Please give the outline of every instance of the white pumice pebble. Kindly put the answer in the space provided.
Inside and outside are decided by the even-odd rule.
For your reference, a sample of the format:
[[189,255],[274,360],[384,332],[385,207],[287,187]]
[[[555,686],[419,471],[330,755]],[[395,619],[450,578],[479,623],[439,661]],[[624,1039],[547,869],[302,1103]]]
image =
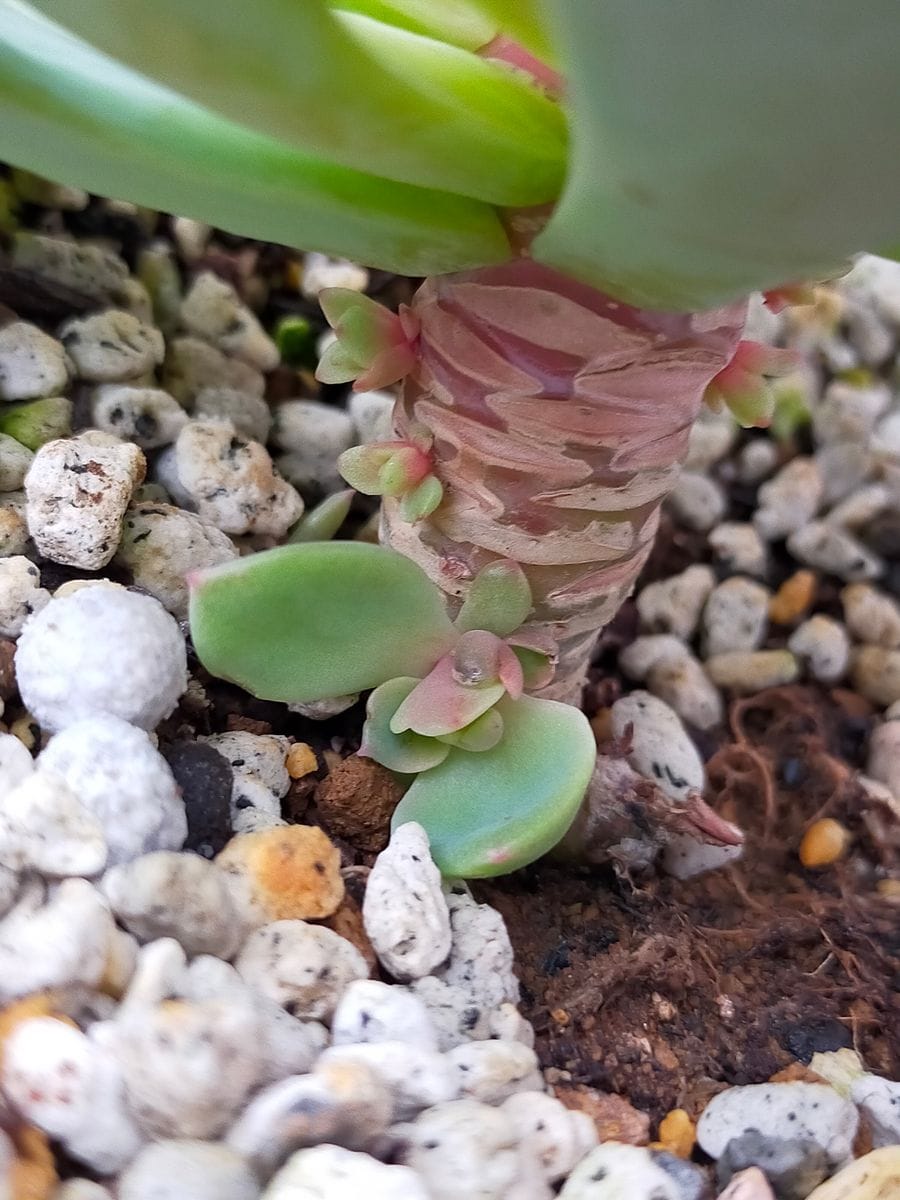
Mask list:
[[265,392],[265,378],[259,370],[238,359],[228,357],[215,347],[195,337],[174,338],[168,345],[163,375],[163,387],[190,412],[199,393],[206,388],[227,388],[261,398]]
[[53,396],[66,389],[69,379],[69,363],[63,345],[33,325],[20,321],[15,321],[0,329],[0,400],[19,401]]
[[708,475],[683,470],[670,494],[667,503],[672,510],[678,523],[689,529],[700,531],[709,530],[723,519],[727,508],[727,499],[720,485]]
[[704,663],[705,669],[712,681],[719,687],[728,689],[740,695],[749,695],[766,688],[794,682],[799,676],[799,663],[796,656],[789,650],[757,650],[726,652],[711,656]]
[[879,646],[861,646],[852,654],[851,676],[855,688],[875,704],[885,708],[900,701],[900,650],[887,650]]
[[230,764],[236,776],[255,777],[279,800],[286,794],[290,786],[290,778],[285,761],[291,744],[286,737],[269,734],[256,734],[244,731],[234,731],[210,735],[200,740],[215,748]]
[[847,632],[839,622],[822,614],[816,614],[805,621],[792,633],[788,641],[788,649],[805,664],[811,676],[820,682],[828,684],[835,683],[845,675],[849,665],[851,647]]
[[12,266],[31,272],[68,290],[79,292],[100,304],[108,304],[117,300],[129,276],[127,265],[121,257],[109,249],[87,242],[41,235],[22,230],[14,234],[11,258]]
[[768,569],[768,553],[766,544],[755,527],[750,522],[723,522],[710,531],[708,540],[716,559],[731,571],[761,578],[765,577]]
[[823,479],[818,465],[812,458],[797,457],[793,459],[770,480],[760,487],[758,495],[758,508],[752,520],[761,537],[768,541],[778,540],[806,525],[815,515],[823,501],[824,495]]
[[488,1016],[489,1037],[505,1041],[517,1041],[533,1049],[535,1044],[535,1030],[528,1020],[521,1015],[513,1002],[505,1002],[496,1009],[491,1011]]
[[449,909],[442,890],[440,874],[431,857],[427,835],[420,824],[409,822],[394,830],[389,845],[377,858],[368,879],[363,906],[363,919],[366,932],[381,963],[394,978],[403,981],[419,978],[430,973],[446,959],[451,947],[451,935]]
[[871,1130],[873,1147],[891,1146],[900,1145],[900,1082],[872,1074],[867,1073],[854,1080],[851,1089],[851,1097]]
[[162,937],[175,937],[189,955],[208,954],[230,959],[243,940],[244,930],[232,903],[226,877],[214,864],[198,855],[158,850],[106,871],[100,886],[118,920],[144,943]]
[[862,486],[826,513],[823,520],[855,532],[867,525],[892,507],[894,499],[891,489],[886,483],[879,482]]
[[771,438],[754,438],[743,447],[737,459],[737,472],[740,482],[749,485],[759,484],[773,473],[777,466],[779,457],[777,444]]
[[185,640],[175,620],[154,598],[120,588],[95,585],[53,600],[27,622],[17,644],[16,671],[22,700],[38,722],[52,732],[91,715],[116,717],[150,730],[172,712],[187,685]]
[[319,252],[308,252],[304,257],[304,261],[301,285],[302,294],[308,299],[317,299],[319,294],[324,288],[339,287],[363,293],[369,285],[369,270],[343,258],[333,258]]
[[826,388],[821,401],[813,410],[813,435],[818,445],[839,444],[849,442],[867,443],[878,420],[891,404],[891,392],[889,386],[882,381],[861,387],[835,378]]
[[715,413],[704,406],[691,429],[687,453],[684,464],[686,470],[701,472],[706,471],[727,455],[737,438],[738,426],[729,412]]
[[132,442],[144,449],[153,449],[171,444],[187,421],[189,416],[173,397],[161,389],[130,384],[101,384],[94,389],[91,398],[91,419],[94,426],[107,433],[128,442]]
[[362,1196],[368,1200],[432,1200],[422,1181],[415,1172],[404,1166],[384,1164],[371,1156],[332,1145],[321,1145],[296,1152],[273,1179],[264,1193],[263,1200],[358,1200]]
[[356,1150],[366,1149],[383,1135],[391,1118],[392,1102],[387,1086],[369,1066],[357,1059],[351,1062],[321,1063],[312,1074],[287,1078],[257,1094],[225,1136],[226,1144],[249,1160],[259,1174],[264,1176],[276,1169],[297,1149],[325,1142]]
[[329,1021],[341,996],[353,980],[367,978],[369,971],[362,954],[348,941],[329,929],[299,920],[281,920],[263,926],[252,933],[244,944],[236,960],[237,969],[246,982],[283,1006],[293,1015],[306,1019]]
[[140,1148],[143,1139],[125,1107],[121,1074],[113,1056],[72,1025],[52,1018],[37,1018],[25,1021],[16,1027],[5,1042],[2,1072],[3,1090],[17,1110],[28,1120],[60,1143],[72,1157],[104,1176],[124,1168]]
[[195,398],[193,410],[196,417],[218,420],[230,420],[239,434],[264,445],[268,440],[272,423],[272,414],[269,406],[263,398],[254,394],[224,387],[208,387],[202,389]]
[[543,1080],[535,1051],[519,1042],[490,1040],[471,1042],[457,1047],[447,1053],[446,1058],[455,1072],[458,1095],[490,1104],[497,1104],[516,1092],[543,1091]]
[[474,1040],[485,1040],[491,1036],[491,1012],[476,1004],[464,988],[450,984],[430,974],[412,982],[409,987],[410,992],[425,1005],[437,1033],[439,1049],[444,1052],[464,1043]]
[[252,833],[287,824],[282,818],[280,800],[257,776],[235,772],[231,802],[231,826],[234,834]]
[[665,658],[650,669],[646,677],[647,689],[670,706],[685,723],[697,729],[706,730],[718,725],[723,717],[723,705],[721,695],[706,673],[698,660],[692,654],[686,654],[679,658]]
[[289,711],[315,721],[327,720],[348,710],[359,700],[359,693],[354,693],[343,696],[306,703],[301,701],[287,705]]
[[655,1163],[650,1152],[644,1147],[609,1141],[595,1148],[576,1166],[559,1193],[560,1200],[683,1200],[682,1194],[674,1179]]
[[188,421],[173,445],[165,451],[157,463],[157,476],[177,502],[226,533],[237,535],[253,533],[282,537],[302,514],[304,507],[300,494],[276,472],[265,446],[240,436],[230,422],[206,419]]
[[332,1041],[335,1046],[351,1044],[390,1042],[403,1043],[420,1050],[433,1051],[438,1049],[437,1034],[425,1005],[409,991],[377,980],[360,979],[351,983],[344,992],[335,1010],[332,1021]]
[[20,878],[18,873],[0,864],[0,918],[4,917],[16,902],[20,885]]
[[873,432],[871,443],[871,450],[879,461],[892,461],[900,457],[900,410],[895,409],[881,420]]
[[0,795],[0,864],[16,871],[32,870],[49,877],[94,876],[102,871],[107,859],[108,849],[102,826],[60,776],[46,771],[36,771],[30,774],[11,791]]
[[558,1100],[542,1092],[521,1092],[507,1098],[501,1106],[501,1111],[509,1117],[521,1142],[529,1143],[539,1162],[548,1183],[555,1183],[564,1178],[588,1152],[598,1144],[598,1135],[596,1126],[588,1114],[568,1108]]
[[259,321],[230,284],[210,271],[203,271],[195,278],[181,304],[180,313],[182,323],[188,332],[211,342],[227,354],[232,355],[263,371],[271,370],[279,364],[279,353],[275,344],[262,328]]
[[179,254],[186,264],[190,265],[202,258],[207,249],[212,231],[210,225],[205,222],[192,218],[178,216],[173,219],[172,226],[173,239]]
[[153,326],[143,322],[131,313],[120,309],[110,309],[93,315],[68,321],[60,328],[60,339],[74,365],[79,378],[92,382],[114,382],[131,380],[152,370],[163,361],[165,349],[162,333]]
[[347,403],[348,411],[355,428],[356,440],[361,444],[389,440],[393,437],[393,413],[396,397],[387,391],[371,390],[373,391],[351,392]]
[[810,522],[790,535],[788,539],[788,550],[797,560],[807,566],[836,575],[848,582],[872,579],[882,575],[884,563],[861,542],[839,526],[823,521]]
[[421,1114],[414,1122],[396,1127],[395,1132],[403,1144],[402,1159],[422,1177],[432,1200],[502,1200],[517,1181],[523,1164],[517,1133],[511,1118],[501,1110],[467,1098],[435,1106]]
[[166,1140],[146,1146],[121,1174],[118,1187],[118,1200],[236,1200],[258,1200],[260,1188],[256,1175],[240,1155],[222,1144],[184,1138]]
[[147,500],[132,504],[125,513],[120,543],[114,561],[130,571],[135,585],[148,592],[179,620],[187,619],[189,593],[186,577],[190,571],[203,569],[236,559],[239,552],[230,538],[213,525],[178,507]]
[[385,1086],[392,1099],[392,1120],[409,1120],[426,1108],[456,1098],[459,1093],[457,1073],[449,1057],[405,1042],[384,1041],[349,1045],[336,1045],[325,1051],[319,1060],[319,1066],[339,1066],[343,1064],[361,1063],[375,1074]]
[[47,604],[51,594],[41,586],[41,580],[39,568],[25,556],[0,557],[0,636],[13,638],[18,636],[28,618]]
[[97,431],[89,431],[75,437],[50,441],[37,451],[25,480],[26,512],[29,531],[40,553],[53,561],[89,570],[101,568],[111,561],[120,540],[123,516],[134,491],[144,479],[146,462],[140,447]]
[[6,493],[21,489],[26,475],[34,456],[32,451],[7,434],[0,433],[0,493]]
[[663,791],[674,799],[683,800],[691,790],[702,790],[706,781],[701,758],[678,717],[670,706],[646,691],[635,691],[615,702],[611,710],[613,734],[623,738],[627,726],[632,726],[632,745],[627,760],[638,773],[656,782]]
[[341,453],[352,446],[356,440],[353,422],[348,414],[342,409],[313,400],[291,399],[275,406],[272,440],[283,452],[277,459],[277,466],[284,476],[299,488],[317,488],[329,492],[344,486],[337,469],[337,459]]
[[900,806],[900,720],[895,719],[886,721],[873,730],[869,739],[866,769],[868,775],[878,783],[885,785]]
[[875,467],[875,460],[868,447],[857,443],[840,443],[818,449],[814,456],[823,484],[823,502],[826,507],[831,507],[854,494],[869,478]]
[[703,1111],[697,1126],[697,1138],[702,1149],[713,1158],[720,1158],[730,1140],[750,1130],[756,1130],[765,1137],[784,1138],[788,1129],[792,1138],[811,1140],[823,1148],[832,1167],[843,1163],[851,1154],[858,1123],[858,1114],[852,1102],[824,1084],[795,1081],[732,1087],[714,1097]]
[[751,579],[736,575],[717,585],[708,598],[703,614],[703,643],[704,657],[731,651],[756,649],[764,639],[768,624],[768,608],[771,595],[769,589]]
[[741,858],[744,850],[743,845],[725,846],[706,843],[688,834],[680,833],[672,833],[668,838],[661,857],[661,866],[666,873],[678,879],[687,879],[724,866]]
[[853,583],[842,589],[841,598],[848,630],[855,639],[870,645],[879,645],[889,649],[900,647],[900,606],[894,598],[865,583]]
[[103,977],[115,931],[113,919],[103,899],[94,887],[83,878],[70,878],[62,881],[48,898],[41,884],[31,883],[22,889],[15,905],[0,923],[0,998],[5,1002],[45,988],[83,984],[93,988]]
[[689,567],[679,574],[648,585],[641,590],[636,599],[636,604],[643,629],[649,634],[671,634],[686,642],[693,635],[705,603],[716,584],[714,572],[709,566],[700,564]]
[[450,985],[460,987],[479,1008],[491,1010],[506,1002],[516,1003],[519,999],[519,983],[514,971],[513,949],[502,917],[496,910],[485,904],[479,904],[466,892],[448,895],[451,932],[451,947],[448,962],[433,973]]
[[619,652],[619,665],[624,673],[631,679],[642,682],[657,665],[675,663],[690,655],[690,651],[682,639],[671,634],[649,634],[638,636]]
[[52,1200],[113,1200],[112,1194],[107,1188],[96,1182],[83,1178],[70,1178],[60,1184],[53,1193]]
[[61,776],[82,804],[102,825],[108,846],[110,867],[157,850],[178,850],[188,836],[184,805],[170,769],[145,732],[117,718],[99,715],[75,722],[53,738],[37,760],[38,771]]
[[0,732],[0,796],[7,793],[33,773],[35,763],[28,750],[20,739],[11,734]]

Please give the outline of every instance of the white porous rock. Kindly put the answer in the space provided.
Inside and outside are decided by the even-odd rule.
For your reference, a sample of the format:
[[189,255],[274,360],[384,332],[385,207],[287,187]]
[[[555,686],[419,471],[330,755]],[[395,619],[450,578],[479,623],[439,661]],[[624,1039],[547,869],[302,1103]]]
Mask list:
[[793,682],[799,677],[800,669],[797,657],[790,650],[756,650],[727,652],[711,656],[704,664],[707,674],[718,687],[725,688],[741,695],[748,695],[760,690]]
[[878,460],[889,462],[897,460],[900,456],[900,409],[895,409],[881,420],[873,432],[871,443],[871,450]]
[[228,357],[215,347],[197,338],[174,338],[169,344],[163,374],[163,387],[186,409],[191,410],[198,395],[206,388],[227,388],[261,398],[265,392],[265,378],[260,371],[239,359]]
[[845,499],[861,487],[873,472],[875,464],[874,456],[868,447],[857,443],[837,443],[817,450],[814,456],[823,484],[823,502],[827,508]]
[[230,807],[231,828],[235,835],[256,832],[288,824],[282,817],[280,800],[257,776],[235,772]]
[[120,256],[109,250],[89,242],[57,238],[20,231],[14,235],[11,261],[13,266],[32,273],[65,289],[81,293],[99,304],[107,304],[117,299],[129,275],[127,264]]
[[132,504],[125,513],[120,544],[115,556],[116,563],[131,571],[135,585],[150,593],[179,620],[187,619],[189,594],[186,576],[190,571],[203,569],[236,559],[239,552],[229,537],[207,521],[176,506],[146,500]]
[[9,792],[31,775],[34,769],[34,762],[28,750],[19,738],[11,734],[0,732],[0,798]]
[[214,1138],[221,1134],[241,1109],[260,1074],[260,1057],[257,1042],[258,1024],[252,1009],[229,1000],[194,1002],[176,999],[143,1009],[130,1009],[104,1028],[104,1037],[120,1064],[131,1112],[144,1132],[153,1139],[172,1137]]
[[670,706],[685,723],[697,729],[706,730],[718,725],[723,717],[723,705],[721,695],[704,670],[701,664],[693,655],[687,653],[679,658],[667,658],[657,662],[649,671],[646,678],[647,689]]
[[161,389],[130,384],[101,384],[94,389],[91,396],[91,419],[94,426],[113,436],[138,445],[143,449],[153,449],[171,444],[189,418],[187,414],[174,398]]
[[343,485],[337,469],[337,460],[340,454],[352,446],[356,440],[353,422],[345,410],[313,400],[291,399],[278,404],[274,409],[273,441],[284,452],[277,460],[277,465],[284,476],[300,488],[316,487],[326,491],[335,491]]
[[858,1124],[858,1115],[854,1105],[827,1085],[795,1081],[791,1082],[758,1084],[730,1088],[714,1097],[703,1111],[697,1126],[697,1138],[702,1149],[713,1158],[719,1159],[731,1140],[751,1130],[759,1132],[763,1137],[784,1138],[788,1130],[791,1138],[812,1140],[823,1149],[832,1168],[852,1156],[852,1148]]
[[393,414],[396,397],[387,391],[372,390],[351,393],[347,403],[348,411],[355,428],[357,441],[361,444],[389,440],[393,437]]
[[821,402],[813,411],[813,435],[818,445],[825,445],[852,442],[864,443],[868,441],[879,419],[887,410],[891,402],[891,390],[882,380],[862,387],[836,378],[827,387]]
[[366,1154],[331,1145],[321,1145],[296,1152],[275,1176],[264,1193],[264,1200],[358,1200],[363,1196],[368,1200],[432,1200],[416,1172],[404,1166],[387,1165]]
[[141,281],[133,277],[129,277],[125,282],[121,290],[120,307],[134,316],[144,324],[149,325],[154,323],[154,314],[152,298],[147,288]]
[[686,642],[693,635],[703,607],[715,585],[715,574],[709,566],[700,564],[689,567],[678,575],[647,585],[637,596],[636,604],[643,629],[650,633],[663,634],[670,633]]
[[778,464],[779,454],[777,443],[769,437],[758,437],[748,442],[742,449],[737,458],[737,476],[740,482],[749,485],[758,484],[772,474]]
[[619,653],[619,664],[623,672],[631,679],[642,682],[656,666],[676,662],[690,655],[690,651],[682,639],[671,634],[649,634],[639,636]]
[[175,937],[189,955],[208,954],[229,960],[243,940],[244,929],[232,902],[227,880],[223,872],[211,862],[195,854],[159,850],[113,868],[102,877],[101,888],[118,920],[143,943],[162,937]]
[[466,891],[448,896],[451,933],[450,956],[445,965],[434,971],[436,975],[450,985],[461,987],[477,1006],[484,1009],[493,1009],[507,1002],[517,1003],[519,999],[519,984],[514,971],[514,953],[502,916],[487,904],[478,904]]
[[595,1148],[575,1167],[559,1193],[561,1200],[682,1200],[682,1194],[674,1179],[656,1163],[647,1148],[609,1141]]
[[729,412],[725,411],[714,413],[704,405],[690,432],[687,454],[684,463],[686,470],[700,472],[707,471],[728,454],[736,439],[739,427]]
[[632,745],[628,757],[629,763],[638,773],[655,782],[668,795],[677,800],[683,800],[691,790],[702,790],[705,784],[705,775],[701,758],[678,717],[671,707],[647,691],[635,691],[615,702],[611,710],[613,734],[618,738],[623,737],[627,726],[632,726]]
[[358,1059],[344,1062],[319,1062],[312,1074],[285,1079],[257,1094],[229,1131],[225,1139],[228,1145],[248,1159],[261,1176],[269,1175],[296,1149],[326,1142],[357,1150],[366,1149],[382,1137],[389,1123],[393,1106],[387,1086],[371,1068]]
[[185,640],[177,624],[157,600],[142,594],[110,586],[91,586],[53,600],[27,622],[18,641],[16,657],[17,680],[23,701],[36,720],[47,730],[55,731],[91,715],[116,717],[145,729],[152,729],[174,709],[187,684]]
[[682,471],[668,498],[668,504],[680,525],[699,532],[708,530],[721,521],[727,510],[727,499],[720,485],[709,476],[698,472]]
[[883,562],[861,542],[845,530],[824,520],[809,523],[790,535],[787,545],[790,553],[804,565],[836,575],[848,582],[866,580],[878,577],[883,571]]
[[151,325],[143,322],[131,313],[120,309],[110,309],[105,311],[66,322],[60,330],[60,339],[75,366],[78,377],[86,381],[102,383],[130,380],[150,372],[163,361],[165,347],[162,333]]
[[885,785],[900,805],[900,720],[894,719],[885,722],[874,729],[869,739],[868,754],[866,769],[870,778]]
[[338,697],[309,702],[297,702],[287,705],[289,711],[315,721],[327,720],[348,710],[359,700],[359,692]]
[[824,495],[823,479],[818,465],[812,458],[798,457],[793,459],[770,480],[761,486],[758,493],[759,505],[753,519],[754,524],[761,537],[768,541],[778,540],[806,525],[815,515],[823,501]]
[[446,959],[451,947],[451,933],[449,909],[441,887],[441,876],[431,857],[428,836],[420,824],[409,822],[394,830],[387,848],[379,854],[368,878],[362,911],[365,930],[381,963],[394,978],[403,981],[420,978],[430,973]]
[[240,1200],[259,1200],[260,1186],[254,1173],[240,1155],[222,1144],[190,1139],[169,1139],[146,1146],[119,1177],[117,1194],[120,1200]]
[[170,769],[145,732],[115,717],[97,716],[74,722],[53,738],[37,760],[38,771],[52,773],[62,777],[83,805],[101,824],[107,841],[110,867],[154,851],[180,849],[187,837],[187,823],[183,801]]
[[126,1108],[121,1077],[116,1061],[108,1051],[70,1024],[51,1018],[35,1018],[23,1022],[12,1031],[4,1046],[2,1078],[4,1092],[22,1116],[62,1144],[69,1155],[105,1176],[123,1168],[134,1156],[144,1141]]
[[140,447],[97,431],[89,431],[75,437],[50,441],[38,449],[25,481],[28,529],[40,553],[53,561],[89,570],[101,568],[112,559],[120,539],[123,516],[135,489],[144,480],[146,461]]
[[12,492],[22,488],[25,477],[33,459],[34,455],[32,451],[12,437],[6,434],[0,433],[0,493]]
[[335,1046],[379,1042],[402,1043],[424,1051],[435,1051],[438,1047],[437,1035],[427,1009],[421,1000],[405,989],[369,979],[359,979],[350,984],[340,999],[332,1019],[332,1041]]
[[52,1195],[52,1200],[113,1200],[112,1193],[106,1188],[100,1184],[84,1178],[70,1178],[59,1185]]
[[842,589],[841,598],[848,630],[856,640],[872,645],[879,645],[889,649],[900,647],[900,606],[895,599],[865,583],[853,583]]
[[324,1052],[319,1061],[320,1066],[336,1066],[362,1064],[380,1079],[392,1098],[392,1120],[409,1120],[428,1107],[456,1098],[459,1093],[456,1071],[447,1056],[400,1041],[385,1041],[350,1045],[334,1046]]
[[270,371],[279,364],[279,353],[275,344],[264,331],[257,318],[242,300],[231,285],[211,271],[203,271],[195,278],[181,304],[180,313],[182,323],[189,333],[211,342],[227,354],[232,355],[263,371]]
[[861,1111],[872,1134],[872,1143],[875,1148],[900,1144],[900,1082],[867,1073],[854,1080],[851,1089],[851,1099]]
[[26,499],[23,491],[0,494],[0,558],[27,553],[30,546],[28,529],[26,519]]
[[515,1093],[501,1104],[501,1111],[509,1117],[521,1142],[528,1142],[535,1153],[548,1183],[555,1183],[566,1177],[583,1157],[598,1144],[598,1135],[595,1123],[587,1113],[569,1109],[558,1100],[541,1091]]
[[254,734],[246,731],[232,731],[208,736],[200,739],[215,749],[228,761],[236,775],[258,778],[271,793],[280,800],[290,788],[290,778],[286,765],[287,754],[290,747],[289,739],[283,736]]
[[670,875],[678,879],[687,879],[719,868],[741,858],[744,850],[743,845],[716,845],[704,842],[686,833],[674,833],[669,835],[660,860],[662,868]]
[[263,398],[254,394],[220,386],[203,388],[197,395],[194,404],[194,413],[199,418],[231,421],[238,433],[252,440],[265,444],[268,440],[272,424],[272,414],[269,406]]
[[333,258],[319,252],[308,252],[304,257],[301,285],[302,294],[308,299],[316,299],[324,288],[339,287],[363,293],[369,285],[369,270],[345,258]]
[[437,1033],[439,1049],[444,1052],[469,1041],[486,1039],[492,1036],[491,1020],[495,1014],[474,1002],[468,992],[462,987],[449,984],[433,975],[428,975],[412,982],[408,990],[424,1004]]
[[870,646],[862,646],[857,649],[852,657],[852,680],[856,689],[875,704],[885,708],[900,701],[900,650],[886,650],[882,647]]
[[734,576],[717,585],[707,600],[703,615],[703,648],[705,657],[730,651],[754,650],[763,642],[768,624],[768,608],[771,595],[769,589],[751,579],[740,576]]
[[822,683],[831,684],[841,679],[848,669],[850,657],[850,642],[845,629],[841,623],[822,614],[816,614],[804,622],[793,632],[788,641],[788,649],[804,663],[812,677]]
[[42,884],[30,883],[23,888],[16,904],[0,923],[0,998],[5,1002],[43,989],[81,984],[94,988],[104,975],[115,931],[113,919],[103,899],[94,887],[83,878],[64,879],[48,899]]
[[63,345],[33,325],[22,321],[15,321],[0,329],[0,400],[11,401],[28,400],[52,396],[64,391],[69,382],[69,365]]
[[761,578],[766,575],[768,568],[768,553],[766,544],[752,524],[747,522],[723,522],[710,531],[708,540],[716,559],[731,571]]
[[457,1047],[447,1053],[446,1058],[455,1073],[458,1095],[490,1104],[497,1104],[517,1092],[543,1091],[543,1081],[537,1057],[533,1049],[515,1041],[488,1040],[471,1042]]
[[37,566],[24,556],[10,556],[0,559],[0,636],[14,638],[20,634],[25,623],[33,613],[40,611],[50,600],[50,593],[41,586],[40,572]]
[[880,482],[862,486],[839,503],[826,514],[824,519],[830,523],[855,531],[866,525],[884,512],[892,507],[893,497],[890,487]]
[[0,795],[0,864],[14,871],[35,871],[48,877],[93,876],[102,871],[107,859],[107,846],[102,826],[60,776],[46,771],[36,771],[31,773],[11,791]]
[[210,225],[205,222],[196,219],[185,217],[175,217],[172,223],[172,230],[173,238],[179,254],[186,263],[192,264],[202,258],[207,248],[212,230]]
[[505,1041],[517,1041],[533,1049],[535,1042],[535,1032],[531,1024],[519,1012],[515,1005],[511,1002],[505,1002],[488,1014],[489,1037]]
[[293,487],[277,474],[265,446],[238,435],[231,422],[215,420],[192,420],[183,428],[174,445],[164,452],[157,464],[159,477],[175,500],[224,532],[239,535],[254,533],[282,537],[303,513],[303,501]]
[[254,931],[245,942],[236,960],[236,967],[245,981],[298,1017],[316,1020],[329,1020],[342,994],[353,980],[366,978],[370,972],[362,954],[348,941],[326,927],[289,919],[269,923]]

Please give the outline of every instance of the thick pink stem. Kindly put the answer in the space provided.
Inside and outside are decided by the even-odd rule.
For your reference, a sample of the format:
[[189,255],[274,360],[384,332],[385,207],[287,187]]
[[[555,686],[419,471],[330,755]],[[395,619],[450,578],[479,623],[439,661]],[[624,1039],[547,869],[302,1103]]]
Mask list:
[[459,607],[469,582],[484,565],[498,557],[515,559],[526,571],[536,604],[531,624],[550,633],[560,644],[560,662],[555,680],[541,695],[576,701],[595,638],[629,594],[650,549],[658,524],[660,503],[672,485],[707,383],[731,359],[743,326],[744,304],[697,315],[668,314],[633,309],[526,258],[511,263],[425,281],[412,306],[421,323],[418,360],[404,384],[394,417],[400,437],[423,425],[433,436],[434,471],[444,486],[444,500],[431,517],[412,526],[401,518],[397,501],[385,500],[382,538],[420,565],[447,596],[451,612]]

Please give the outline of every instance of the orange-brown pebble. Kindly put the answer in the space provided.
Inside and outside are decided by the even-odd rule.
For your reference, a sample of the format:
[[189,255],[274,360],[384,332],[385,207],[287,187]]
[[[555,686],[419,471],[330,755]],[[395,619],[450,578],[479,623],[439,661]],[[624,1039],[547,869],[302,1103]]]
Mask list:
[[794,1062],[769,1077],[768,1082],[802,1082],[822,1084],[828,1081],[804,1064],[799,1062]]
[[807,868],[819,868],[831,865],[842,857],[850,841],[849,831],[839,822],[831,818],[822,818],[808,828],[801,841],[799,849],[799,855],[802,865]]
[[553,1090],[556,1098],[568,1108],[587,1113],[594,1120],[600,1141],[617,1141],[638,1146],[648,1145],[650,1122],[649,1115],[635,1108],[621,1096],[602,1092],[586,1086],[558,1084]]
[[391,817],[403,794],[403,789],[391,772],[371,759],[354,755],[336,763],[327,778],[317,785],[315,799],[319,814],[327,829],[336,836],[350,841],[357,849],[378,854],[389,841]]
[[58,1180],[53,1154],[46,1133],[29,1125],[12,1130],[12,1139],[18,1154],[11,1166],[8,1182],[10,1200],[45,1200],[53,1194]]
[[314,772],[319,768],[315,753],[307,743],[300,742],[291,746],[288,752],[286,760],[286,768],[291,779],[300,779]]
[[878,882],[876,889],[880,897],[892,903],[900,904],[900,879],[883,879]]
[[58,1016],[58,1003],[53,993],[45,991],[33,993],[11,1003],[0,1011],[0,1063],[6,1042],[17,1027],[24,1021],[39,1017]]
[[338,909],[344,896],[344,884],[340,872],[340,853],[320,827],[293,824],[234,836],[216,858],[216,864],[236,881],[240,880],[244,887],[234,889],[235,898],[245,899],[252,913],[263,917],[266,922],[287,919],[319,919],[330,916]]
[[613,737],[612,720],[612,712],[611,708],[602,708],[591,718],[590,723],[595,739],[598,745],[611,741]]
[[363,956],[372,975],[377,967],[377,956],[365,931],[360,904],[348,891],[336,912],[322,921],[324,925],[354,945]]
[[685,1110],[678,1108],[670,1111],[660,1122],[657,1142],[652,1144],[652,1148],[666,1151],[680,1158],[686,1159],[690,1157],[696,1141],[696,1125]]
[[817,583],[817,576],[809,570],[798,570],[784,582],[769,602],[769,616],[771,621],[777,624],[788,625],[793,623],[803,616],[811,607],[815,598]]

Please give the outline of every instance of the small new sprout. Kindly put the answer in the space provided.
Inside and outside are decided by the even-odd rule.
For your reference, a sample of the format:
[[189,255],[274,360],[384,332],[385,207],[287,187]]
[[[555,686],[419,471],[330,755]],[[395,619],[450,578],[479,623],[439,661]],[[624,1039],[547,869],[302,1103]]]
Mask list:
[[439,505],[443,496],[443,487],[432,471],[433,461],[430,451],[431,439],[409,438],[402,440],[375,442],[353,447],[341,454],[338,460],[338,467],[345,480],[358,491],[367,495],[384,495],[401,498],[404,518],[412,522],[430,515]]
[[324,314],[337,338],[323,353],[315,375],[323,383],[341,383],[353,380],[353,390],[360,391],[376,389],[398,382],[413,369],[416,357],[415,344],[419,329],[418,319],[408,307],[403,304],[397,314],[358,292],[345,288],[327,288],[318,296]]
[[741,340],[729,364],[713,378],[706,391],[705,400],[708,406],[717,411],[726,406],[743,427],[765,427],[770,424],[775,408],[775,399],[768,381],[787,374],[798,366],[798,357],[793,351],[771,347],[754,341]]

